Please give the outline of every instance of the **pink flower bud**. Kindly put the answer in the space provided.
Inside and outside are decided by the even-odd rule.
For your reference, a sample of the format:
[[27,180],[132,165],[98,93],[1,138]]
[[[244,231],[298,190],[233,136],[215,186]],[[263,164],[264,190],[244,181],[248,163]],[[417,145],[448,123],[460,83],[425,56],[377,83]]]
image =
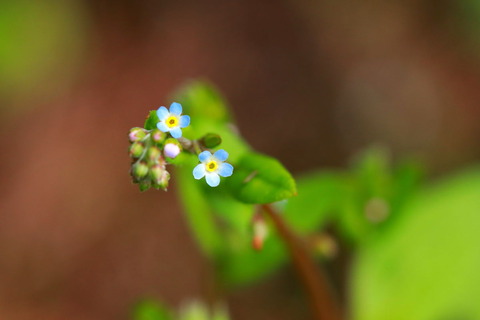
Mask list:
[[130,142],[135,142],[140,140],[144,138],[146,134],[145,130],[142,128],[141,128],[135,127],[137,128],[132,128],[129,133],[129,138]]

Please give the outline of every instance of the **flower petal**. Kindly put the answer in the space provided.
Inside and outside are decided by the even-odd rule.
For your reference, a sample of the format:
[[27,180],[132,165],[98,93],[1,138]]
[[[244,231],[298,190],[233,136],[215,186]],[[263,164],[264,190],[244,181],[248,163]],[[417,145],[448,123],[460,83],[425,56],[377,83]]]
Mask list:
[[160,120],[166,120],[166,119],[169,115],[168,109],[163,106],[159,108],[158,108],[157,112],[156,112],[159,119]]
[[220,176],[224,177],[228,177],[232,175],[233,173],[233,167],[231,164],[227,163],[224,163],[220,164],[218,171],[217,171]]
[[162,121],[157,123],[157,128],[163,132],[169,132],[170,130],[170,128],[165,124],[166,123]]
[[198,156],[199,160],[202,162],[204,162],[208,160],[212,155],[209,151],[205,151],[201,152]]
[[220,182],[220,178],[218,174],[213,172],[211,173],[206,173],[206,181],[209,186],[214,187],[218,186]]
[[215,157],[220,161],[225,161],[228,157],[229,155],[225,150],[221,149],[217,151],[214,154]]
[[171,133],[172,137],[177,139],[181,137],[182,135],[182,131],[180,127],[175,127],[170,130],[170,135]]
[[182,107],[180,103],[174,102],[170,105],[170,113],[171,113],[175,115],[180,116],[182,113]]
[[193,173],[193,175],[196,180],[200,179],[204,177],[206,173],[205,166],[204,164],[199,164],[194,168]]
[[188,115],[184,115],[180,117],[180,127],[182,128],[187,127],[190,123],[190,117]]

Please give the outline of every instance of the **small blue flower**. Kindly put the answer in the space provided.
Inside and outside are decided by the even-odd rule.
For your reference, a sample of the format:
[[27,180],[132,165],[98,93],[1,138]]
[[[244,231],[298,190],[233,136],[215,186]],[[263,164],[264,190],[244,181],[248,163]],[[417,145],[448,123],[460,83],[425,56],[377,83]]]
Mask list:
[[182,105],[174,101],[170,106],[170,110],[167,110],[164,106],[160,107],[157,111],[157,115],[160,121],[157,124],[157,128],[163,132],[170,132],[171,136],[177,139],[182,136],[182,130],[180,129],[187,127],[190,123],[190,117],[187,115],[182,115]]
[[228,153],[223,149],[216,151],[213,155],[208,151],[204,151],[200,153],[198,157],[201,163],[196,166],[193,171],[193,175],[196,180],[206,177],[206,181],[209,186],[214,187],[218,186],[220,182],[220,176],[225,177],[230,177],[233,173],[233,167],[231,164],[224,162],[228,157]]

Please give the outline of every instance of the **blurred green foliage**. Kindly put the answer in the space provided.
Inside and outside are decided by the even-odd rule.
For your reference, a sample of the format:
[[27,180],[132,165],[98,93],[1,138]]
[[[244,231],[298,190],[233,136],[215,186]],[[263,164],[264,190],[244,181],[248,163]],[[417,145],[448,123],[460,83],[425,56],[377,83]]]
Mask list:
[[[73,1],[48,0],[42,1],[19,0],[1,0],[0,5],[0,94],[5,97],[15,96],[17,98],[31,97],[47,94],[54,91],[68,83],[83,51],[86,41],[86,30],[87,20],[81,2]],[[43,81],[48,78],[48,82]]]
[[394,320],[407,319],[429,320],[454,319],[480,319],[480,305],[477,300],[480,295],[480,278],[478,274],[480,267],[480,252],[478,248],[478,237],[480,229],[480,168],[475,168],[426,188],[416,195],[405,207],[401,215],[388,231],[371,237],[358,252],[356,262],[352,271],[352,297],[355,319],[390,319]]
[[221,283],[228,287],[247,284],[269,274],[287,261],[287,255],[283,244],[272,228],[261,252],[252,250],[252,218],[257,209],[255,204],[279,202],[284,219],[300,235],[305,237],[320,233],[326,225],[334,225],[343,238],[353,246],[358,245],[372,233],[385,229],[415,189],[422,172],[414,163],[393,167],[385,150],[374,148],[359,156],[352,166],[351,170],[341,171],[323,170],[306,174],[297,180],[298,187],[289,172],[275,159],[252,152],[250,147],[239,135],[225,101],[212,85],[198,80],[187,84],[178,91],[174,100],[183,104],[185,114],[192,115],[192,126],[185,129],[185,136],[192,139],[199,138],[208,133],[219,133],[223,141],[221,147],[232,153],[230,159],[235,167],[235,174],[217,188],[212,189],[203,182],[192,179],[191,170],[198,161],[195,156],[185,157],[176,170],[180,196],[191,227],[203,251],[215,262]]
[[168,320],[173,319],[170,311],[164,306],[158,302],[150,299],[151,300],[144,300],[140,302],[134,307],[133,316],[133,320]]
[[230,155],[228,160],[235,166],[235,174],[214,190],[203,182],[192,179],[192,169],[198,161],[196,156],[187,157],[177,166],[177,180],[179,184],[179,191],[191,228],[204,252],[213,259],[222,283],[228,286],[247,283],[267,274],[278,265],[286,257],[281,243],[276,237],[269,238],[261,252],[253,252],[251,245],[252,230],[251,223],[255,208],[254,204],[272,202],[285,199],[295,194],[295,183],[289,172],[275,159],[252,152],[250,147],[239,135],[230,112],[225,101],[212,85],[199,81],[192,81],[177,92],[174,99],[183,105],[185,114],[189,114],[192,119],[191,126],[184,129],[184,135],[191,139],[198,139],[209,133],[219,134],[222,138],[221,148],[227,150]]
[[456,22],[458,26],[453,30],[459,29],[459,35],[464,37],[477,55],[480,53],[480,43],[479,39],[480,29],[480,1],[476,0],[464,0],[460,1],[454,1],[453,4],[454,13],[456,13]]
[[[480,267],[480,252],[477,248],[477,235],[480,230],[480,167],[425,187],[421,184],[423,173],[422,167],[414,161],[402,161],[394,165],[387,150],[380,148],[371,148],[358,155],[350,167],[344,170],[320,170],[302,175],[295,181],[287,170],[275,159],[254,153],[251,148],[239,135],[227,106],[220,94],[209,84],[197,81],[189,83],[178,92],[176,100],[182,103],[186,114],[192,114],[192,126],[185,129],[185,135],[193,140],[209,133],[219,133],[223,141],[221,147],[231,152],[231,161],[235,167],[234,175],[217,188],[210,188],[204,182],[192,179],[192,169],[198,161],[196,156],[185,156],[178,163],[177,173],[178,189],[191,228],[202,250],[212,261],[216,269],[218,282],[229,289],[254,282],[270,274],[289,259],[281,240],[272,227],[261,251],[252,249],[252,219],[260,204],[273,202],[289,227],[302,237],[307,238],[320,234],[328,225],[342,243],[348,245],[353,253],[353,263],[349,275],[352,285],[349,289],[352,319],[364,320],[403,319],[428,320],[457,319],[480,319],[480,277],[476,274]],[[208,315],[205,308],[197,306],[184,314],[182,319],[207,319]]]
[[133,320],[230,320],[227,310],[222,306],[217,306],[211,310],[204,304],[198,301],[192,301],[184,305],[176,312],[171,310],[159,303],[153,300],[143,300],[134,307],[133,316]]

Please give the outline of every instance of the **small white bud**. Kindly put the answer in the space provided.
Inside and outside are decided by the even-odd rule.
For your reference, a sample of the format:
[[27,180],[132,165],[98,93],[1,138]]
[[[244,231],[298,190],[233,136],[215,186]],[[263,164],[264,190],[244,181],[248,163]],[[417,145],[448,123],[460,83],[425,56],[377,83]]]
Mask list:
[[177,157],[180,152],[180,149],[178,145],[171,143],[167,143],[164,148],[164,153],[165,157],[173,158]]

